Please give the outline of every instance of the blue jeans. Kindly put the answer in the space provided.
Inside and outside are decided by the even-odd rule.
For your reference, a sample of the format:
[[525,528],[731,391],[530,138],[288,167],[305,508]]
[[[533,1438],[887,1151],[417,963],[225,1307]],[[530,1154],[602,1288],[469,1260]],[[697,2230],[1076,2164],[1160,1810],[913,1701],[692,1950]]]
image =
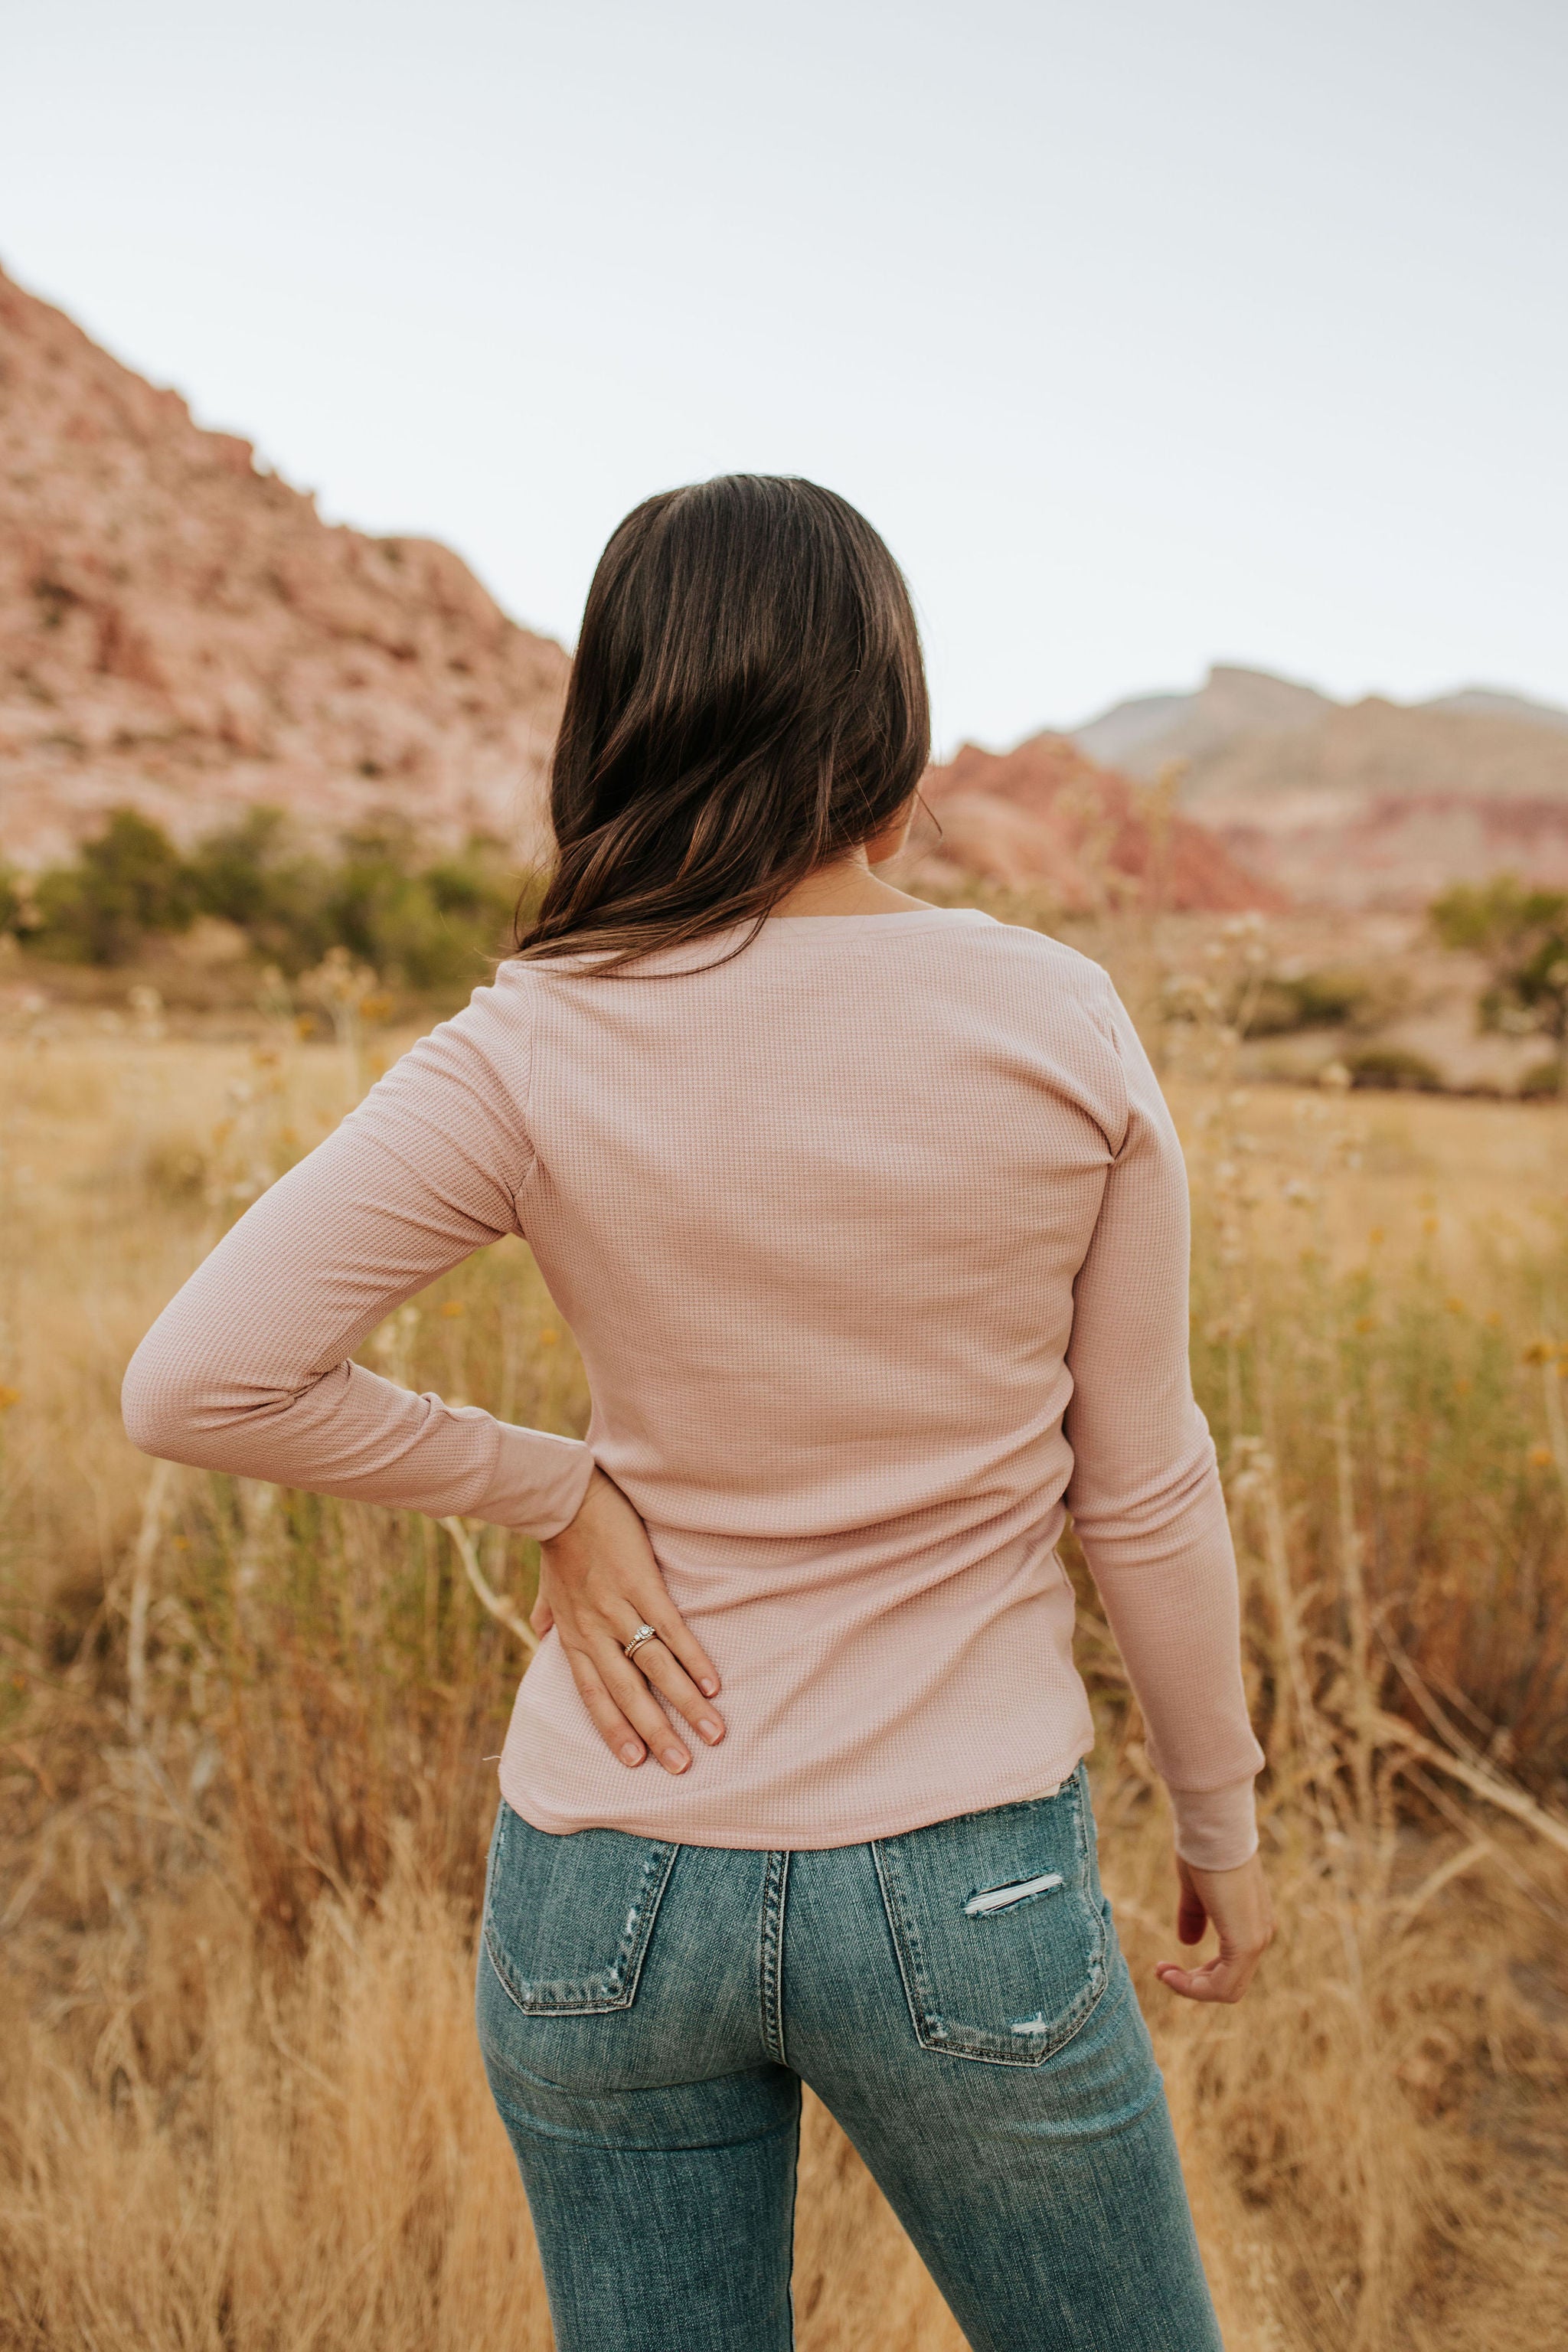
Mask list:
[[784,1853],[674,1845],[599,1829],[562,1836],[537,1832],[503,1802],[492,1838],[478,1981],[479,2030],[491,2089],[518,2157],[541,2250],[559,2352],[774,2352],[794,2343],[789,2277],[801,2081],[808,2082],[837,2118],[885,2191],[975,2352],[1214,2352],[1221,2343],[1196,2247],[1160,2076],[1100,1885],[1087,1782],[1082,1769],[1053,1798],[1014,1803],[860,1846]]

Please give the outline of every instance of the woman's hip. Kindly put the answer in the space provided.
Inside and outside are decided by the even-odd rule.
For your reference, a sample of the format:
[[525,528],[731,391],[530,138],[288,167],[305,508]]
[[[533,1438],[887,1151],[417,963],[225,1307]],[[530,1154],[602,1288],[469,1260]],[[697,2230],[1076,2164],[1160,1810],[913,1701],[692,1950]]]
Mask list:
[[[1095,2084],[1104,2123],[1157,2095],[1158,2083],[1100,1885],[1087,1780],[1080,1768],[1056,1795],[989,1809],[870,1843],[786,1853],[682,1845],[597,1829],[559,1837],[534,1830],[503,1802],[491,1843],[479,1960],[479,2018],[487,2063],[521,2095],[531,2084],[552,2113],[575,2093],[593,2100],[783,2068],[823,2088],[856,2078],[894,2098],[934,2096],[960,2109],[1042,2083]],[[1118,2092],[1103,2071],[1112,2053],[1127,2076]]]
[[[527,2182],[563,2342],[597,2336],[602,2314],[574,2269],[585,2199],[601,2233],[624,2227],[628,2251],[680,2221],[680,2200],[695,2195],[772,2318],[714,2317],[711,2342],[786,2343],[789,2212],[801,2080],[817,2091],[865,2158],[973,2344],[985,2351],[1213,2352],[1217,2344],[1159,2074],[1099,1882],[1086,1781],[1080,1771],[1054,1797],[998,1808],[868,1844],[787,1853],[668,1845],[605,1830],[552,1838],[502,1807],[492,1850],[479,1969],[479,2025],[492,2088]],[[689,2281],[672,2300],[668,2342],[690,2342]]]

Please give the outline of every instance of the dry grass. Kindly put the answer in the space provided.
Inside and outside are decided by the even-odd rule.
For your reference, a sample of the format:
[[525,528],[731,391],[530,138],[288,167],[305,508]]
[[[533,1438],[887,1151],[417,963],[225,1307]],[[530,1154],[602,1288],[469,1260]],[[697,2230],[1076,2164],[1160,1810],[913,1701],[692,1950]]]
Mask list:
[[[151,1014],[110,1038],[83,1027],[0,1043],[6,1100],[0,1380],[18,1399],[4,1417],[3,1977],[9,2029],[0,2044],[0,2346],[279,2352],[546,2347],[550,2336],[522,2200],[471,2043],[473,1909],[516,1647],[479,1605],[446,1535],[427,1523],[174,1472],[158,1480],[118,1434],[118,1370],[154,1309],[247,1192],[330,1125],[358,1081],[351,1056],[277,1035],[223,1045],[157,1037]],[[1248,1670],[1271,1763],[1264,1829],[1286,1931],[1249,2002],[1218,2015],[1173,2004],[1151,1977],[1171,1938],[1168,1827],[1117,1665],[1090,1608],[1081,1649],[1102,1724],[1097,1788],[1108,1879],[1164,2065],[1231,2352],[1477,2352],[1556,2345],[1567,2279],[1568,1849],[1554,1841],[1568,1787],[1565,1112],[1241,1092],[1219,1037],[1170,1041],[1199,1209],[1194,1361],[1222,1451],[1243,1563]],[[796,2293],[808,2352],[957,2347],[958,2335],[856,2158],[819,2109],[808,2118]],[[379,1335],[388,1370],[550,1425],[580,1423],[581,1375],[525,1252],[509,1244],[458,1272]],[[514,1601],[527,1597],[530,1559],[492,1534],[479,1542],[485,1574]]]

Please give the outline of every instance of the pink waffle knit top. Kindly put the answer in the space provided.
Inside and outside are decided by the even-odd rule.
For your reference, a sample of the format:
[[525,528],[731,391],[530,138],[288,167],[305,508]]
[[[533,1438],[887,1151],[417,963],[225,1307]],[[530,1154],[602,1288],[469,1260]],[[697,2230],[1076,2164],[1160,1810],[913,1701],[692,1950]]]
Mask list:
[[[596,1459],[642,1514],[673,1599],[720,1669],[728,1736],[678,1777],[618,1762],[594,1731],[553,1632],[523,1677],[500,1769],[508,1801],[542,1831],[605,1826],[663,1840],[770,1850],[848,1844],[1042,1792],[1068,1775],[1095,1737],[1072,1653],[1074,1595],[1056,1553],[1069,1507],[1173,1797],[1180,1850],[1199,1866],[1230,1867],[1253,1851],[1254,1742],[1240,1676],[1236,1569],[1213,1445],[1191,1391],[1187,1349],[1188,1204],[1181,1150],[1149,1062],[1104,971],[1059,943],[970,910],[932,909],[860,917],[774,918],[731,961],[735,933],[608,975],[567,961],[513,963],[405,1055],[331,1138],[258,1200],[186,1283],[138,1349],[124,1385],[127,1428],[145,1451],[211,1468],[549,1537],[574,1517]],[[583,1443],[396,1387],[352,1358],[387,1313],[474,1250],[506,1234],[524,1235],[584,1355],[594,1402]]]

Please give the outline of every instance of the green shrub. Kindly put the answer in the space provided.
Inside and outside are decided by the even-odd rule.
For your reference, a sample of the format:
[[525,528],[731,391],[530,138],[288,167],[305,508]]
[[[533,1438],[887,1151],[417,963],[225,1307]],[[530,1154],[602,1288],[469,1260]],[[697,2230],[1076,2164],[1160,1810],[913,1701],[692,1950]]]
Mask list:
[[[30,908],[0,873],[0,928],[14,929],[38,954],[104,966],[125,962],[151,935],[185,929],[197,914],[221,919],[244,931],[258,959],[293,978],[316,966],[337,946],[388,981],[422,993],[455,991],[479,983],[509,944],[520,882],[498,843],[476,837],[460,851],[426,863],[412,835],[390,827],[345,837],[335,857],[301,847],[280,810],[259,807],[207,837],[184,859],[158,827],[131,811],[116,812],[100,838],[84,845],[74,861],[41,875]],[[537,881],[524,886],[525,912],[537,903]]]
[[284,812],[266,807],[249,810],[238,822],[206,837],[192,855],[191,873],[201,910],[244,929],[258,954],[293,975],[319,960],[335,941],[327,908],[331,871],[322,859],[300,852],[291,841]]
[[415,866],[407,843],[392,834],[365,833],[351,837],[331,881],[324,909],[333,940],[382,972],[418,990],[437,989],[462,981],[478,983],[491,959],[504,948],[517,886],[494,845],[473,842],[464,853],[427,867]]
[[128,961],[146,935],[187,929],[198,908],[190,870],[161,828],[130,809],[120,809],[112,813],[102,834],[82,847],[73,864],[47,869],[38,878],[34,898],[35,923],[27,940],[37,951],[63,961],[111,965]]
[[1435,902],[1430,911],[1435,929],[1445,946],[1468,950],[1486,958],[1491,981],[1478,1003],[1481,1028],[1520,1034],[1537,1031],[1562,1050],[1568,1046],[1568,891],[1530,888],[1505,875],[1479,887],[1458,886]]
[[1442,1092],[1445,1083],[1441,1073],[1430,1060],[1415,1051],[1390,1045],[1372,1045],[1348,1056],[1345,1062],[1353,1087],[1396,1090]]
[[1249,1037],[1280,1035],[1318,1027],[1341,1026],[1358,1020],[1369,1003],[1371,992],[1365,981],[1352,972],[1309,972],[1288,978],[1271,973],[1262,983],[1245,1022],[1245,1034]]
[[1536,1100],[1558,1097],[1563,1091],[1563,1063],[1560,1058],[1552,1056],[1534,1063],[1524,1072],[1519,1083],[1518,1092],[1521,1099]]

